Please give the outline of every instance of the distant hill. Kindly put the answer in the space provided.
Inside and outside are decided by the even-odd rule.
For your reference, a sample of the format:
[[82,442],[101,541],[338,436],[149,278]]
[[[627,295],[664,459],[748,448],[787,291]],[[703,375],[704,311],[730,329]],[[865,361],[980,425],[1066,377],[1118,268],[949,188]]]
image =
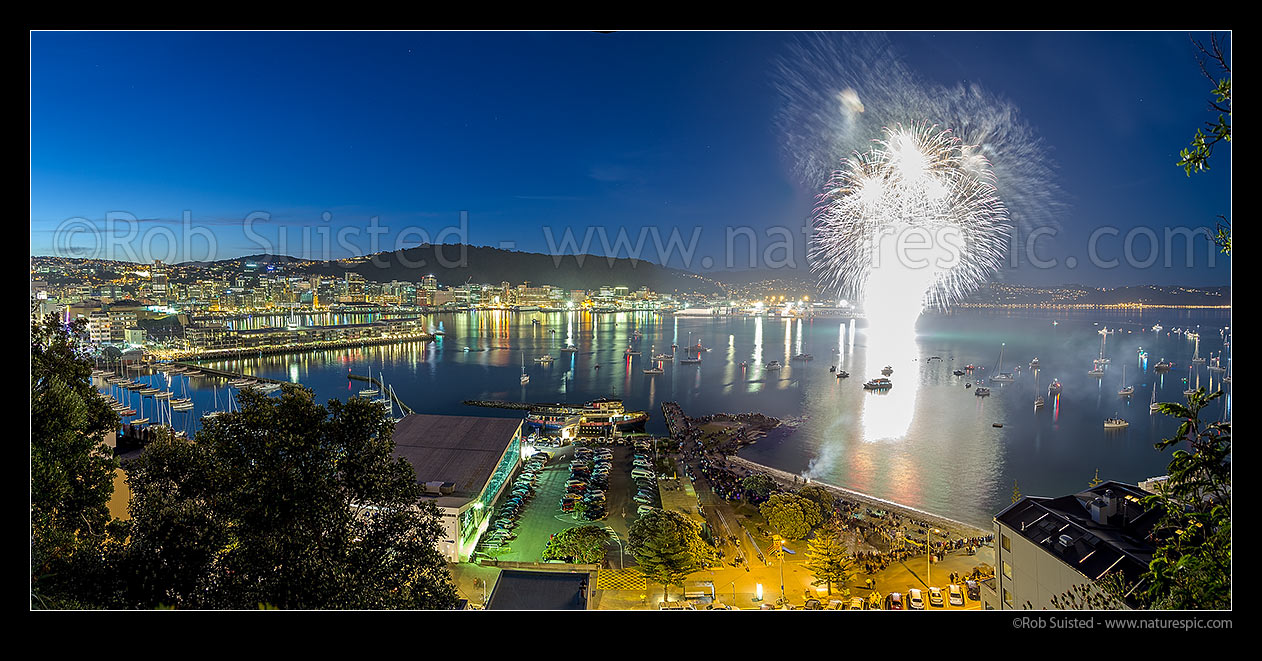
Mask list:
[[1231,286],[1201,287],[1161,286],[1150,285],[1109,288],[1092,287],[1074,284],[1055,287],[1034,287],[993,283],[988,287],[984,287],[968,297],[964,303],[1012,305],[1040,304],[1109,305],[1141,303],[1147,305],[1161,305],[1218,306],[1231,304]]
[[515,284],[529,282],[533,285],[550,285],[564,289],[592,289],[603,285],[625,286],[633,290],[646,286],[655,292],[721,294],[726,290],[711,278],[681,270],[663,267],[649,262],[622,258],[611,259],[589,254],[554,257],[550,255],[459,244],[425,245],[373,256],[325,262],[312,262],[294,267],[304,272],[336,277],[352,271],[371,281],[419,281],[424,275],[433,274],[442,285],[458,285],[466,282],[499,284],[502,280]]

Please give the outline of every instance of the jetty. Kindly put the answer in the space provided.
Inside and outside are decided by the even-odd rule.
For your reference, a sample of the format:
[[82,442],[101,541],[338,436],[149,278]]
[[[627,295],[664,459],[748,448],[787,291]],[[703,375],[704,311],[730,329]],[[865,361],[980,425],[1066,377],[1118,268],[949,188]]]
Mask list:
[[[194,363],[184,362],[174,362],[173,365],[192,369],[204,374],[229,379],[248,379],[264,383],[285,384],[291,382],[253,375],[223,370],[215,369]],[[157,363],[152,367],[160,368]]]

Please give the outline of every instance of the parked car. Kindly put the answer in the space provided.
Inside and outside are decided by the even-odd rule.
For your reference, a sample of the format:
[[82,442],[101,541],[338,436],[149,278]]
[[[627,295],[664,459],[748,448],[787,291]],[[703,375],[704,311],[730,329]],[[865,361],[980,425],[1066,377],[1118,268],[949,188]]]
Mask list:
[[930,606],[943,607],[944,605],[944,600],[941,588],[935,587],[928,587],[928,595]]
[[948,586],[948,601],[951,606],[964,606],[965,604],[963,591],[959,585],[952,584]]
[[976,601],[980,601],[980,586],[978,582],[973,580],[967,580],[965,584],[967,591],[968,598]]
[[848,610],[865,610],[865,600],[861,597],[852,597],[849,604]]
[[656,510],[658,508],[648,505],[640,505],[637,509],[637,515],[642,516],[648,513]]
[[922,591],[916,588],[913,588],[908,591],[908,605],[911,610],[925,610],[925,604]]

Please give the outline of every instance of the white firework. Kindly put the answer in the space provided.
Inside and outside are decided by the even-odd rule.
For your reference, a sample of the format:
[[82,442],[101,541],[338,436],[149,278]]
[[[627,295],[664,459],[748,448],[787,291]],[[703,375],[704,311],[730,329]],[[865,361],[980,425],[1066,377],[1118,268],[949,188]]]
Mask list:
[[908,306],[917,316],[925,304],[945,308],[982,284],[1001,267],[1009,236],[1008,211],[998,195],[989,161],[948,131],[927,123],[884,129],[885,137],[865,153],[855,153],[831,176],[814,215],[814,230],[809,255],[813,270],[825,286],[843,296],[865,301],[865,307]]

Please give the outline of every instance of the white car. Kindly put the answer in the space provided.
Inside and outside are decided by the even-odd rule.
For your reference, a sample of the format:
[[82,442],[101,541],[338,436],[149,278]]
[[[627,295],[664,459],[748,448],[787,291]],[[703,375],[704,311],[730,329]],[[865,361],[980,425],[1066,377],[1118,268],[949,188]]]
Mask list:
[[964,606],[965,604],[964,595],[960,585],[948,585],[948,601],[951,606]]
[[931,606],[940,607],[944,606],[944,601],[942,591],[939,587],[929,587],[929,602]]
[[923,595],[921,589],[913,588],[907,591],[909,607],[912,610],[925,610],[925,605]]

